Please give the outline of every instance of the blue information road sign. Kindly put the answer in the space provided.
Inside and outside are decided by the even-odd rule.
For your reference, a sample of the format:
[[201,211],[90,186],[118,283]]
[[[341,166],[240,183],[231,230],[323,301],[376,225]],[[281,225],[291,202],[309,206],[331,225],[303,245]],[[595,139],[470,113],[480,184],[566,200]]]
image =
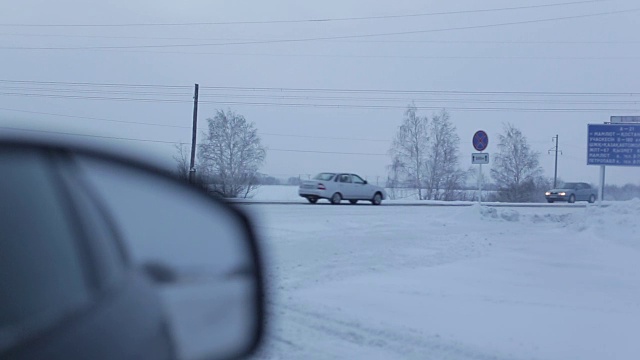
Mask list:
[[622,166],[640,166],[640,124],[636,125],[626,123],[622,124],[588,124],[588,144],[587,165],[593,165]]
[[485,150],[487,148],[489,139],[488,140],[488,136],[485,131],[480,130],[475,133],[472,141],[473,145],[476,150],[481,152]]

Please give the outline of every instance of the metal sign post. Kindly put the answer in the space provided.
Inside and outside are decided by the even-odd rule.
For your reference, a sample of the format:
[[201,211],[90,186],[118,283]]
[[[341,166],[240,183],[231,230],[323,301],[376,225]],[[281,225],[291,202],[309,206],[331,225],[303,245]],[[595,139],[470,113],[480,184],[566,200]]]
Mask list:
[[599,187],[598,206],[602,206],[604,194],[605,180],[605,168],[607,168],[603,165],[601,166],[600,166]]
[[482,191],[483,181],[482,164],[489,164],[489,154],[481,152],[487,148],[489,140],[488,136],[485,131],[480,130],[475,133],[472,140],[473,147],[481,153],[472,153],[472,164],[479,164],[478,183],[478,203],[481,204],[482,202]]

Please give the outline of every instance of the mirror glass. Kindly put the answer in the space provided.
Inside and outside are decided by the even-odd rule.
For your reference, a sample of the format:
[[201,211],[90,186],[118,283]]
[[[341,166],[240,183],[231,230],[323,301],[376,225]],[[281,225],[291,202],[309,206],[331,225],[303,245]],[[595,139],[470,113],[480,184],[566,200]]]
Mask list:
[[132,167],[88,157],[80,156],[75,159],[81,175],[86,179],[95,195],[103,202],[118,228],[133,262],[152,277],[165,280],[158,284],[166,310],[180,358],[185,359],[208,358],[225,358],[243,351],[255,340],[257,321],[257,285],[256,270],[245,225],[239,217],[225,206],[184,185]]

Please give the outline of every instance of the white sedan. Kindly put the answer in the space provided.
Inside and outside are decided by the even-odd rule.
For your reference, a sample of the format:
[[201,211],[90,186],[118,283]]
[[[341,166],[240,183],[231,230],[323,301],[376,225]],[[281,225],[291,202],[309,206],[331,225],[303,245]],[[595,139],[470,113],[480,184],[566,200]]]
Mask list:
[[368,201],[375,205],[380,205],[382,201],[387,198],[386,193],[383,188],[370,184],[359,176],[355,174],[345,173],[320,173],[311,180],[303,181],[300,186],[298,191],[300,196],[305,198],[311,203],[315,204],[320,199],[328,199],[333,204],[339,204],[343,200],[347,200],[352,204],[356,204],[359,200]]

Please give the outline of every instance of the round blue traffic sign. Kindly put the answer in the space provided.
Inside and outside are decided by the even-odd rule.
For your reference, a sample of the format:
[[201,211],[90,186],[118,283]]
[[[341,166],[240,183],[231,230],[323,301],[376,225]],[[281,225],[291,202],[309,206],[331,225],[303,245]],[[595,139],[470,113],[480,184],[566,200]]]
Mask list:
[[473,146],[476,150],[481,152],[485,150],[487,148],[488,144],[489,141],[488,136],[485,131],[480,130],[475,133],[472,140]]

